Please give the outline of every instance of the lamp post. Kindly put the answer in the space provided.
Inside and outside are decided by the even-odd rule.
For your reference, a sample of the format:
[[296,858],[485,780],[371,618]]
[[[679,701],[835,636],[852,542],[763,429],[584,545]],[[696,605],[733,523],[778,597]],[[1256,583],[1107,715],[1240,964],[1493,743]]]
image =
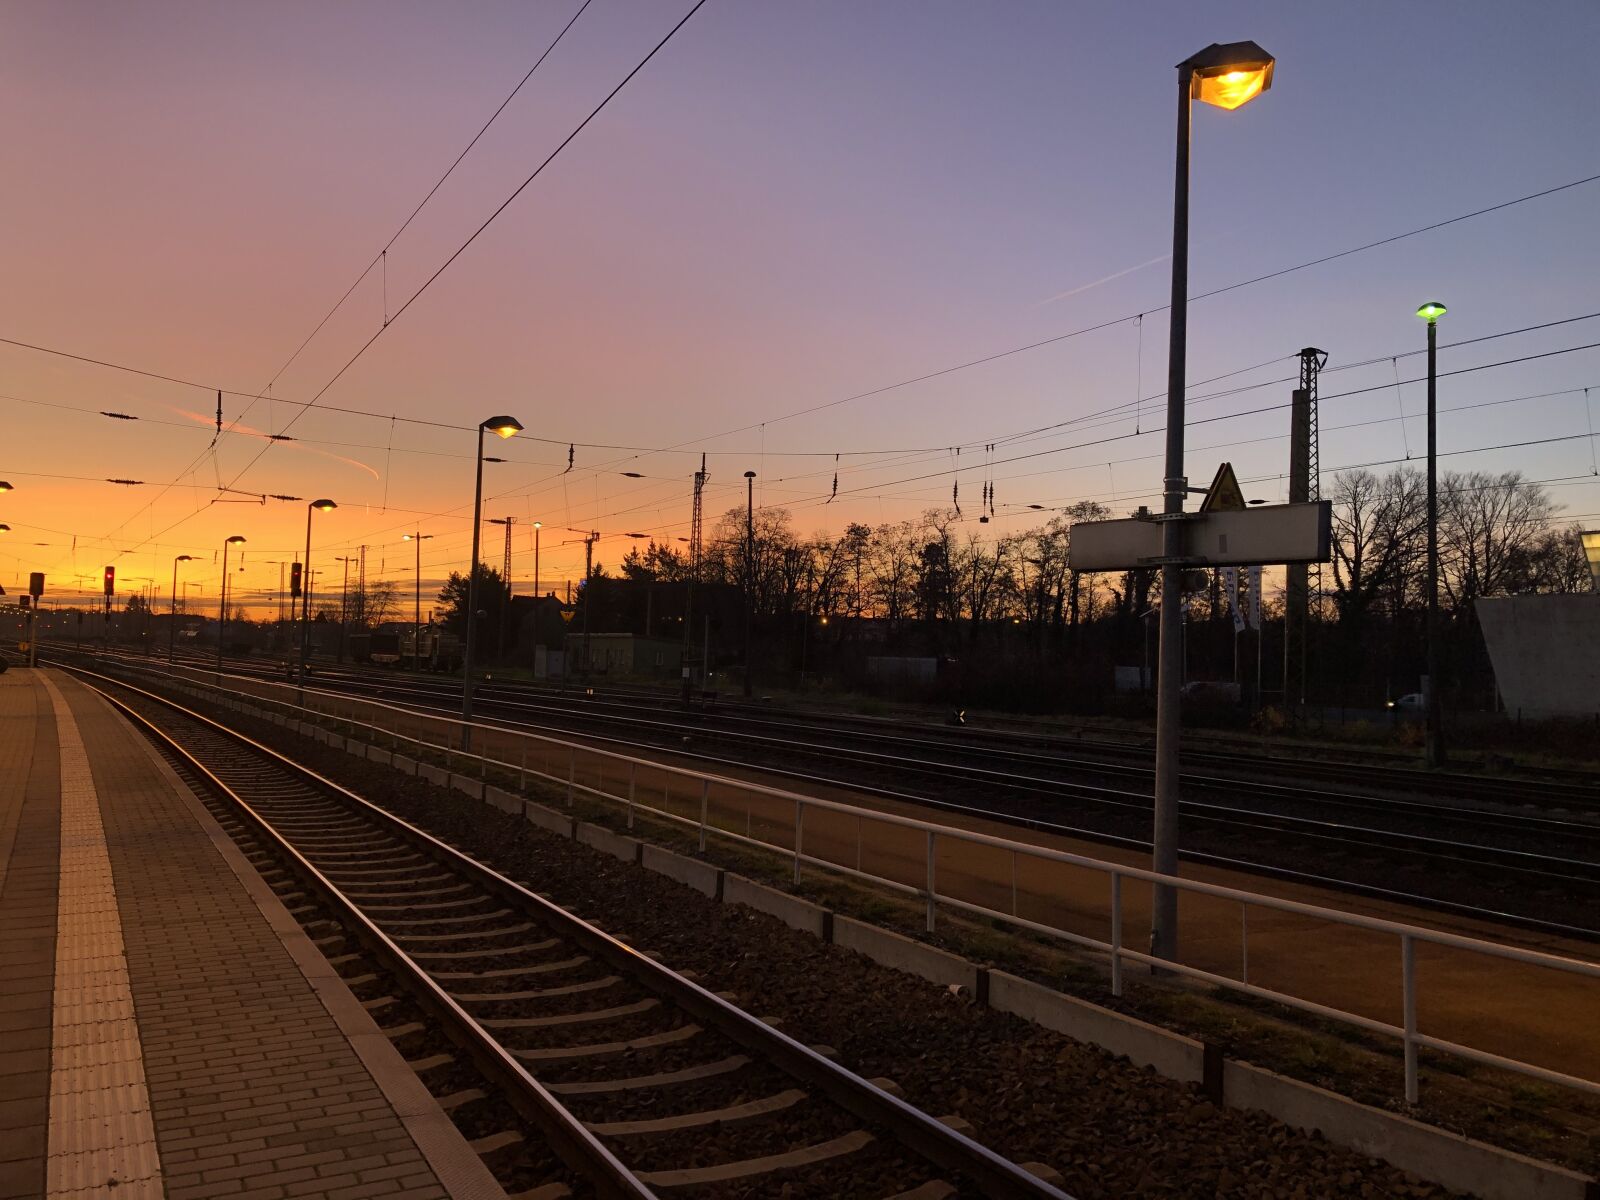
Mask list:
[[305,550],[302,562],[302,576],[301,633],[298,666],[299,695],[303,702],[304,682],[308,655],[310,607],[313,584],[310,559],[312,516],[315,511],[333,511],[338,505],[330,499],[319,499],[308,503],[307,516]]
[[753,483],[757,473],[753,471],[747,471],[743,474],[747,482],[747,532],[745,552],[745,576],[744,617],[745,665],[743,687],[744,696],[748,699],[752,696],[753,645],[752,641],[754,570]]
[[[1238,108],[1271,86],[1275,60],[1253,42],[1213,44],[1179,65],[1164,489],[1163,538],[1159,632],[1153,838],[1153,869],[1164,874],[1178,873],[1179,746],[1181,734],[1180,689],[1182,666],[1182,523],[1188,486],[1184,471],[1188,223],[1191,108],[1194,99],[1228,110]],[[1178,950],[1177,893],[1168,885],[1154,887],[1150,952],[1157,957],[1176,959]]]
[[1428,681],[1425,698],[1425,762],[1428,767],[1437,767],[1445,761],[1446,753],[1442,736],[1442,718],[1438,666],[1439,615],[1438,610],[1438,535],[1436,425],[1436,322],[1447,310],[1443,304],[1431,300],[1419,307],[1416,314],[1427,325],[1427,601],[1425,634]]
[[[221,584],[219,591],[219,625],[216,672],[219,676],[222,668],[228,586],[228,565],[229,549],[232,544],[245,544],[246,540],[242,535],[234,535],[227,538],[223,547],[223,566]],[[176,563],[174,569],[174,578],[176,578]]]
[[420,544],[422,540],[430,540],[434,535],[422,535],[419,531],[403,535],[403,540],[414,541],[416,555],[415,564],[416,576],[415,580],[414,643],[413,652],[414,669],[420,670],[421,635],[420,596]]
[[182,562],[193,561],[193,556],[185,554],[174,557],[173,566],[173,576],[171,606],[171,620],[169,626],[169,666],[175,662],[175,646],[176,618],[178,614],[178,564]]
[[471,747],[472,695],[473,691],[472,668],[473,634],[476,615],[476,588],[480,548],[483,464],[483,434],[487,430],[506,440],[524,428],[514,417],[502,415],[489,418],[479,424],[477,434],[477,451],[475,457],[475,491],[472,532],[472,549],[468,577],[467,612],[463,656],[463,688],[462,697],[463,749]]

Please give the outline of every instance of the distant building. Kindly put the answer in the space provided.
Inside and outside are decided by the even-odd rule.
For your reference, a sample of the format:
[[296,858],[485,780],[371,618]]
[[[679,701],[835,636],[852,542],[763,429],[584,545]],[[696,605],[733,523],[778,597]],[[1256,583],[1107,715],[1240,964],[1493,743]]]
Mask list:
[[1486,641],[1500,695],[1508,713],[1536,719],[1551,717],[1593,717],[1600,713],[1600,594],[1532,594],[1476,600],[1476,612]]
[[[680,672],[683,648],[681,642],[643,637],[629,633],[594,633],[589,635],[589,672],[595,675],[677,677]],[[569,632],[566,639],[566,667],[568,674],[582,674],[584,667],[584,635]]]

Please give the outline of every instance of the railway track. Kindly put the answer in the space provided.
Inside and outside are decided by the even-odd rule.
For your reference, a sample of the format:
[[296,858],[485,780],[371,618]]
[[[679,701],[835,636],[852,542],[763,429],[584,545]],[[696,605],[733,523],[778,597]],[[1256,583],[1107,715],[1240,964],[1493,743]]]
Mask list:
[[1057,1188],[897,1097],[892,1082],[863,1080],[832,1062],[826,1049],[806,1046],[603,930],[289,758],[165,697],[121,681],[85,679],[147,734],[295,904],[323,943],[337,950],[358,943],[385,973],[355,981],[378,990],[365,1001],[511,1192],[531,1200],[567,1195],[737,1197],[881,1196],[925,1200],[948,1196],[1063,1197]]
[[[1600,938],[1600,824],[1587,820],[1332,791],[1195,774],[1184,777],[1184,859],[1585,940]],[[783,735],[698,725],[675,714],[619,717],[567,707],[479,696],[479,720],[510,726],[578,732],[584,740],[632,753],[648,743],[671,756],[736,774],[752,769],[791,781],[846,789],[1061,835],[1146,850],[1151,798],[1124,775],[1099,782],[1077,762],[1039,754],[1006,770],[966,746],[947,756],[908,753],[909,746],[884,733],[870,739],[811,740],[803,728]],[[408,687],[387,687],[375,698],[424,711],[453,711],[453,701],[428,690],[418,694]],[[344,679],[307,685],[345,695]],[[620,734],[592,732],[597,725]]]
[[[973,726],[958,729],[906,716],[878,717],[731,701],[683,712],[676,695],[660,689],[490,683],[475,688],[477,702],[569,712],[603,713],[620,721],[632,717],[658,719],[664,710],[677,709],[686,728],[778,733],[803,729],[812,735],[900,745],[955,755],[996,755],[1022,762],[1049,761],[1063,768],[1117,775],[1146,786],[1152,777],[1152,738],[1135,735],[1124,738]],[[1186,731],[1184,786],[1273,782],[1287,777],[1332,788],[1372,792],[1387,797],[1435,796],[1455,805],[1464,802],[1600,814],[1600,784],[1585,772],[1541,769],[1536,779],[1503,778],[1459,771],[1429,771],[1394,763],[1355,763],[1303,758],[1291,752],[1265,753],[1228,747],[1199,731]],[[459,704],[460,685],[413,674],[323,665],[312,678],[331,690],[406,695],[424,703]],[[243,661],[229,663],[229,670],[276,679],[282,672]]]

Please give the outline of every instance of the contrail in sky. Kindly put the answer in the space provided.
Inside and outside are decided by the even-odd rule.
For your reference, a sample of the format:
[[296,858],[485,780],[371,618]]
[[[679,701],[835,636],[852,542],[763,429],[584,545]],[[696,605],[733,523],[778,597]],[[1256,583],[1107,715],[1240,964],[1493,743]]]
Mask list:
[[[320,455],[358,468],[369,473],[375,480],[381,478],[380,473],[370,466],[358,460],[333,453],[300,443],[293,439],[285,439],[285,444],[293,448]],[[213,420],[211,416],[168,405],[169,410],[187,419],[209,426]],[[264,431],[240,424],[236,424],[231,427],[231,432],[270,440],[271,436]]]
[[1040,305],[1052,303],[1087,291],[1148,267],[1170,260],[1172,254],[1168,253],[1106,276],[1052,296],[1040,302]]

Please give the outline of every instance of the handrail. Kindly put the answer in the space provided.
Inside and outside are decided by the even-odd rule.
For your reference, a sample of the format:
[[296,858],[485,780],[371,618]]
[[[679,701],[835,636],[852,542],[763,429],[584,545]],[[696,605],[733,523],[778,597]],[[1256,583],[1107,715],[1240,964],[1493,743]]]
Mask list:
[[[699,829],[701,849],[710,834],[771,850],[794,860],[797,878],[801,862],[870,881],[926,899],[926,928],[933,933],[938,903],[1107,953],[1111,960],[1113,996],[1123,994],[1123,964],[1139,963],[1374,1031],[1399,1036],[1404,1046],[1406,1102],[1416,1104],[1419,1086],[1417,1051],[1422,1046],[1600,1096],[1600,1083],[1423,1034],[1417,1027],[1416,944],[1436,945],[1600,980],[1600,963],[1177,876],[797,792],[632,755],[546,734],[484,721],[470,722],[474,727],[568,751],[572,765],[579,754],[700,783],[702,801],[699,821],[634,800],[583,784],[571,774],[565,778],[405,734],[337,713],[338,704],[364,707],[371,716],[380,711],[460,729],[468,724],[459,718],[360,697],[310,691],[304,700],[327,699],[333,720],[478,762],[483,767],[534,776],[567,790],[569,801],[576,791],[608,803],[626,804],[631,814],[635,809]],[[1397,937],[1401,942],[1402,1027],[1177,962],[1156,958],[1128,947],[1122,940],[1121,883],[1125,879],[1170,886],[1181,891],[1237,902],[1243,907],[1273,910]],[[934,869],[938,840],[984,846],[1017,855],[1096,871],[1110,878],[1112,938],[1107,942],[940,893]],[[919,887],[803,852],[800,836],[808,807],[922,833],[927,837],[926,886]],[[785,846],[718,827],[708,819],[705,797],[714,784],[793,805],[795,846]],[[253,677],[187,668],[154,669],[138,662],[138,669],[225,694],[241,695],[294,711],[322,712],[316,704],[283,701],[247,690],[219,686],[223,678],[248,687],[297,691],[293,686]],[[1248,963],[1248,926],[1241,943]]]

